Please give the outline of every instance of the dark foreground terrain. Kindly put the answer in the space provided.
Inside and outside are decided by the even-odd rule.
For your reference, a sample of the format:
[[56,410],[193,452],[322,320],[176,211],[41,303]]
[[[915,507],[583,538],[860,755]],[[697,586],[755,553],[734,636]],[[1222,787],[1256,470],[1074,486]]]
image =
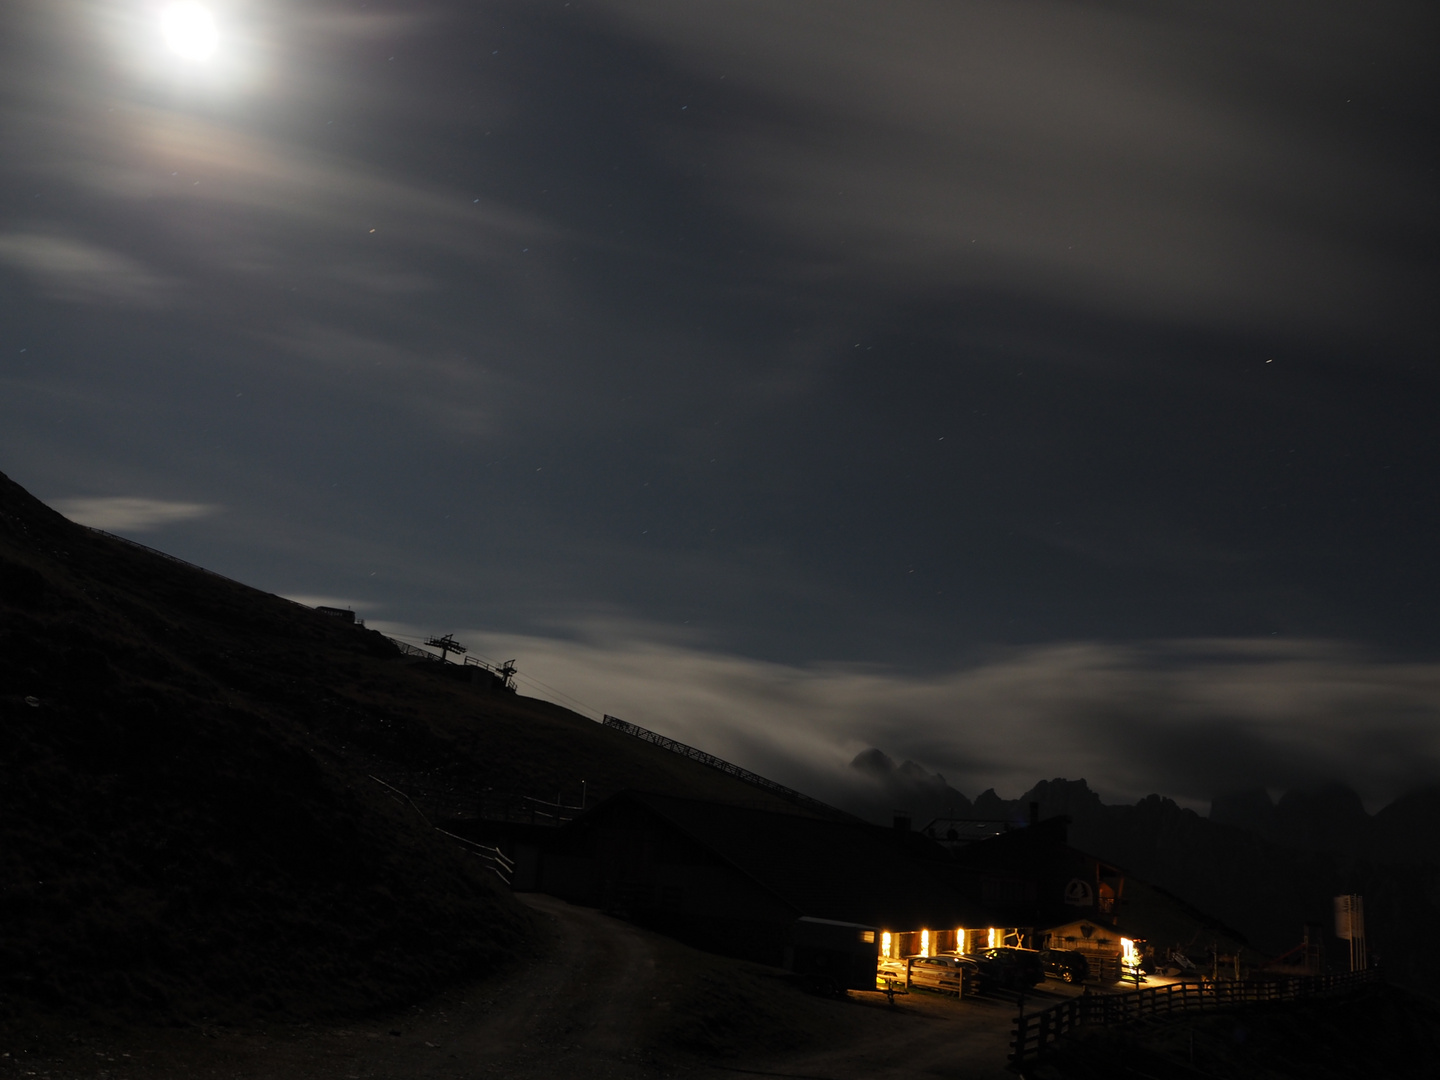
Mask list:
[[1350,996],[1213,1014],[1191,1020],[1087,1033],[1026,1073],[1038,1080],[1116,1080],[1128,1077],[1176,1080],[1210,1077],[1228,1080],[1338,1080],[1363,1077],[1428,1078],[1440,1075],[1440,1002],[1412,991],[1381,985]]
[[525,964],[459,986],[417,1005],[384,1015],[328,1023],[260,1022],[225,1024],[203,1021],[184,1027],[47,1024],[11,1040],[0,1062],[0,1078],[34,1076],[62,1080],[152,1080],[180,1076],[218,1076],[249,1080],[451,1080],[477,1076],[519,1080],[689,1077],[712,1078],[758,1075],[830,1077],[840,1080],[960,1075],[1001,1080],[1013,1001],[972,1002],[917,994],[889,1006],[881,994],[854,994],[842,1001],[802,994],[780,971],[703,954],[592,910],[532,897],[542,952]]
[[[781,971],[708,955],[600,913],[539,896],[523,898],[536,918],[538,952],[526,962],[459,985],[413,1006],[363,1017],[320,1021],[196,1022],[185,1026],[46,1022],[13,1032],[0,1059],[0,1080],[33,1076],[53,1080],[160,1080],[180,1076],[213,1076],[249,1080],[545,1080],[554,1077],[600,1080],[766,1076],[830,1080],[919,1080],[933,1076],[996,1080],[1017,1075],[1004,1065],[1016,1002],[1011,996],[957,1000],[918,992],[887,1004],[882,995],[851,993],[844,1001],[807,996]],[[1022,1073],[1034,1080],[1078,1080],[1147,1077],[1153,1080],[1294,1080],[1382,1076],[1417,1080],[1435,1075],[1437,1006],[1409,992],[1380,987],[1351,998],[1211,1015],[1086,1034]],[[1056,986],[1031,993],[1029,1007],[1043,1007],[1069,991]]]
[[[180,1076],[295,1078],[628,1077],[769,1075],[822,1078],[1002,1075],[1015,1000],[962,1002],[916,994],[890,1006],[876,993],[829,1001],[804,995],[780,972],[697,952],[594,911],[510,893],[464,848],[443,836],[375,779],[455,794],[577,795],[583,779],[594,799],[631,787],[817,814],[552,705],[455,678],[461,671],[404,657],[386,638],[64,520],[0,475],[0,1077],[158,1078]],[[1437,1010],[1425,999],[1386,989],[1361,1001],[1317,1005],[1288,1014],[1207,1017],[1195,1025],[1095,1034],[1042,1065],[1048,1076],[1435,1076]]]
[[478,859],[439,834],[370,777],[408,784],[419,776],[456,792],[575,793],[585,780],[594,798],[628,787],[764,802],[766,793],[553,706],[453,679],[458,669],[407,659],[384,637],[69,522],[0,475],[0,1035],[38,1016],[179,1022],[357,1015],[418,1000],[448,985],[501,969],[537,949],[536,918],[491,879]]

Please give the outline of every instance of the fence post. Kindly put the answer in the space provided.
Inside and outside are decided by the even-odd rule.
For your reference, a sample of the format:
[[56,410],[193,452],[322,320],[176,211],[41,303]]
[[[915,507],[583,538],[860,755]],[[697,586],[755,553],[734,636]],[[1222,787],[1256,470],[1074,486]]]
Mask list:
[[1022,1013],[1016,1016],[1014,1035],[1012,1043],[1011,1058],[1012,1062],[1018,1067],[1024,1064],[1028,1034],[1029,1018]]

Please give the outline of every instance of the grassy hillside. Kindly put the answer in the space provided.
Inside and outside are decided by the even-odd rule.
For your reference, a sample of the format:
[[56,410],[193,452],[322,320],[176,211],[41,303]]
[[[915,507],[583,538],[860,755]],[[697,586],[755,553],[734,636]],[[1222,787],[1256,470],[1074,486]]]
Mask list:
[[577,794],[582,778],[596,797],[630,786],[776,806],[770,795],[543,702],[495,693],[444,677],[438,666],[406,660],[381,636],[67,522],[0,475],[0,1022],[37,1010],[179,1017],[267,1010],[314,1014],[394,1004],[527,952],[532,921],[472,858],[439,836],[368,777],[441,776],[452,789]]

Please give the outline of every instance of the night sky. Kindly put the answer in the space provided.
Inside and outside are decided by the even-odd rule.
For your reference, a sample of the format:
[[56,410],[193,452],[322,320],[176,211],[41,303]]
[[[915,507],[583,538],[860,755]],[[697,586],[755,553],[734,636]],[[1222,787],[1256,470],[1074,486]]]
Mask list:
[[213,0],[214,52],[185,57],[165,39],[165,0],[8,0],[0,10],[0,469],[61,510],[275,593],[354,607],[374,626],[413,638],[451,631],[489,658],[518,658],[524,691],[626,717],[834,799],[858,780],[848,761],[870,745],[938,772],[970,797],[992,785],[1009,798],[1044,776],[1085,777],[1109,800],[1162,792],[1198,808],[1226,789],[1348,781],[1374,806],[1440,774],[1440,583],[1436,573],[1440,130],[1440,11],[1433,3],[731,0],[562,2]]

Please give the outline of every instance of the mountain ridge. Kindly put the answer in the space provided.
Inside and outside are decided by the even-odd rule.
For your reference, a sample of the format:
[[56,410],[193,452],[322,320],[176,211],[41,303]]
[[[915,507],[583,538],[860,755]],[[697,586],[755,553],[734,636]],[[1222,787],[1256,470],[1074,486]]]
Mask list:
[[[1039,781],[1016,799],[1003,799],[989,788],[970,803],[969,815],[1020,828],[1029,823],[1032,803],[1041,818],[1069,817],[1069,840],[1074,846],[1125,869],[1129,874],[1169,893],[1242,933],[1261,954],[1275,955],[1298,943],[1306,925],[1322,927],[1338,964],[1347,953],[1333,935],[1332,897],[1348,893],[1364,894],[1372,955],[1384,955],[1387,971],[1399,981],[1418,984],[1440,960],[1440,948],[1416,939],[1412,928],[1440,916],[1440,784],[1418,787],[1370,816],[1354,791],[1335,782],[1289,792],[1276,804],[1265,794],[1263,803],[1252,793],[1216,800],[1221,813],[1207,818],[1155,793],[1132,804],[1105,804],[1084,779],[1055,778]],[[1235,803],[1261,811],[1237,823]],[[911,775],[924,774],[923,767],[911,762]],[[925,791],[912,783],[908,794]]]

